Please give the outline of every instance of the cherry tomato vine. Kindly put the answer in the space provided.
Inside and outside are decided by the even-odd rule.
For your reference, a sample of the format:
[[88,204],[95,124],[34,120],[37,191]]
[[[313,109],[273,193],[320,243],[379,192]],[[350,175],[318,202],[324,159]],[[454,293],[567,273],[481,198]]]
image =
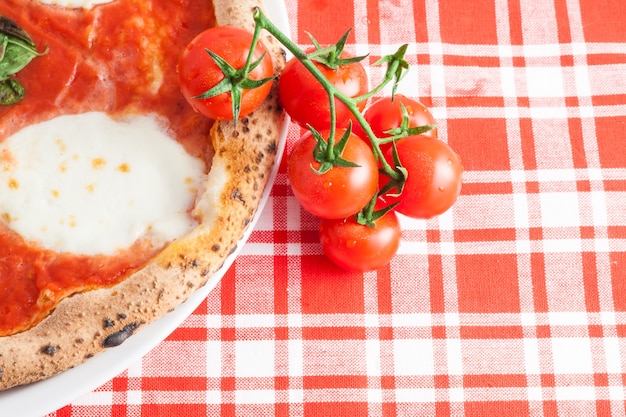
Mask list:
[[[410,69],[405,57],[408,45],[403,45],[394,53],[383,57],[372,65],[387,66],[381,82],[368,92],[366,74],[361,63],[367,56],[353,56],[343,50],[350,32],[346,32],[335,44],[323,47],[309,34],[313,47],[304,51],[283,33],[257,8],[254,12],[255,29],[244,41],[245,48],[235,48],[242,54],[236,66],[220,55],[228,53],[218,44],[204,45],[205,60],[211,60],[216,78],[204,82],[201,92],[184,94],[195,108],[198,100],[209,100],[216,97],[225,97],[231,108],[229,116],[236,121],[241,114],[241,100],[250,91],[269,89],[268,83],[274,78],[273,69],[267,67],[254,74],[267,56],[260,37],[261,31],[266,30],[294,56],[287,63],[279,79],[279,99],[293,121],[310,130],[296,143],[289,156],[288,173],[292,190],[304,209],[321,218],[320,239],[323,250],[332,261],[345,269],[363,271],[374,270],[386,265],[396,253],[401,237],[400,227],[396,213],[424,220],[443,213],[453,205],[460,193],[463,169],[460,158],[447,144],[437,139],[437,125],[428,108],[419,102],[396,93],[400,82]],[[189,84],[184,53],[181,62],[181,89],[185,90]],[[379,98],[368,108],[365,104],[391,84],[391,96]],[[262,102],[267,93],[256,94],[252,109]]]

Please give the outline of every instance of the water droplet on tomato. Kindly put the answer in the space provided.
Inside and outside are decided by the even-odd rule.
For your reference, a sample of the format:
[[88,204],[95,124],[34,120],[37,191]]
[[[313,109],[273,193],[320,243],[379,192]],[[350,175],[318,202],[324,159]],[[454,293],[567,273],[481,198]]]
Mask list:
[[348,248],[353,248],[357,245],[357,241],[355,240],[350,240],[345,242],[345,246]]
[[197,69],[195,69],[191,71],[187,74],[187,79],[191,81],[192,80],[196,78],[200,75],[200,71]]
[[444,186],[440,186],[439,185],[438,190],[441,192],[445,191],[445,187]]
[[326,181],[323,183],[323,187],[326,189],[327,189],[331,188],[333,184],[332,183],[331,181]]

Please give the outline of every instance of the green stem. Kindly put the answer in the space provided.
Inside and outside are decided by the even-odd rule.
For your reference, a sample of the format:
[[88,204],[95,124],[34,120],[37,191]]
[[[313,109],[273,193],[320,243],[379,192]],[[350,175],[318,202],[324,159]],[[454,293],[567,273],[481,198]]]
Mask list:
[[254,52],[255,52],[257,44],[259,40],[261,32],[263,28],[258,25],[255,25],[255,29],[253,33],[253,37],[250,50],[246,60],[243,73],[247,75],[249,72],[250,67],[253,61]]
[[334,153],[335,138],[336,128],[336,110],[335,95],[332,90],[327,90],[329,99],[330,119],[330,131],[328,141],[327,154],[328,160],[333,160],[335,156]]
[[389,84],[389,82],[393,81],[393,75],[397,69],[399,65],[398,61],[393,61],[390,68],[387,70],[385,75],[381,83],[373,89],[367,93],[352,99],[356,102],[358,102],[369,99],[384,89],[385,86]]
[[[351,98],[340,91],[331,83],[327,79],[323,74],[316,66],[311,57],[315,56],[319,51],[312,54],[308,55],[275,26],[262,12],[259,8],[255,8],[254,19],[256,23],[255,30],[265,29],[281,43],[287,50],[293,54],[321,85],[329,95],[331,118],[331,132],[329,140],[329,145],[334,141],[335,127],[336,122],[335,97],[344,104],[354,116],[367,135],[370,142],[375,156],[382,164],[385,174],[396,180],[401,177],[389,164],[384,157],[380,148],[381,140],[375,136],[371,128],[361,113],[356,104],[358,102],[371,97],[383,89],[387,84],[393,80],[393,74],[399,65],[397,61],[392,62],[391,70],[387,70],[386,75],[381,84],[368,93],[356,98]],[[332,152],[333,147],[328,145],[329,152]]]

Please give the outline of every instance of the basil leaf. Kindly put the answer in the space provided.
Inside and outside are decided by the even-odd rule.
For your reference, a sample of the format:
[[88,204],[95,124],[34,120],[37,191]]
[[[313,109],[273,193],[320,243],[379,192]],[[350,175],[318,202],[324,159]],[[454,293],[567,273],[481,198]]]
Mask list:
[[16,23],[10,19],[4,16],[0,16],[0,33],[18,39],[20,39],[33,47],[35,46],[34,42],[30,36],[20,27]]
[[9,78],[22,69],[36,57],[47,53],[47,48],[43,53],[39,53],[33,40],[25,31],[9,18],[0,15],[0,104],[6,105],[15,103],[21,100],[24,96],[24,88],[19,82]]
[[15,74],[25,67],[32,59],[40,55],[33,46],[20,39],[10,37],[0,33],[0,41],[4,45],[4,53],[1,61],[0,62],[0,81],[6,79]]
[[8,79],[0,82],[0,105],[9,105],[14,104],[20,101],[24,98],[25,92],[24,88],[17,80],[13,79]]

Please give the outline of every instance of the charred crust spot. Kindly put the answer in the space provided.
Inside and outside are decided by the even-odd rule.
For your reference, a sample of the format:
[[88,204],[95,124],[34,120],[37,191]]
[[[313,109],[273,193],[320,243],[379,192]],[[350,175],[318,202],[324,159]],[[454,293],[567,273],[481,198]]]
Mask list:
[[45,345],[41,350],[41,352],[45,354],[50,356],[54,356],[55,355],[57,351],[57,347],[50,345]]
[[117,315],[117,318],[120,320],[126,319],[127,317],[128,316],[124,313],[121,313]]
[[80,344],[84,343],[84,339],[82,338],[77,338],[76,340],[75,338],[75,342],[76,344]]
[[246,202],[242,195],[240,190],[238,189],[240,188],[237,188],[232,192],[231,197],[233,199],[239,201],[243,204],[246,204]]
[[258,164],[260,164],[263,160],[265,156],[266,155],[262,152],[259,152],[256,157],[255,162]]
[[275,153],[277,149],[277,145],[276,142],[271,142],[267,147],[267,152],[271,154],[273,154]]
[[2,380],[3,376],[3,370],[4,369],[0,368],[0,380]]
[[198,261],[195,259],[191,262],[191,266],[194,268],[197,268],[199,265]]
[[211,249],[212,251],[217,252],[221,249],[221,246],[218,244],[214,244]]
[[248,165],[246,165],[244,169],[245,174],[246,173],[250,173],[252,170],[250,166]]
[[105,329],[108,328],[112,327],[116,324],[115,323],[112,319],[108,318],[105,318],[103,321],[103,326]]
[[107,336],[102,343],[102,346],[106,348],[114,347],[120,345],[130,337],[138,327],[144,323],[130,323],[122,328],[122,329]]
[[89,359],[95,356],[94,355],[93,353],[88,353],[90,354],[86,354],[85,357],[87,359]]

